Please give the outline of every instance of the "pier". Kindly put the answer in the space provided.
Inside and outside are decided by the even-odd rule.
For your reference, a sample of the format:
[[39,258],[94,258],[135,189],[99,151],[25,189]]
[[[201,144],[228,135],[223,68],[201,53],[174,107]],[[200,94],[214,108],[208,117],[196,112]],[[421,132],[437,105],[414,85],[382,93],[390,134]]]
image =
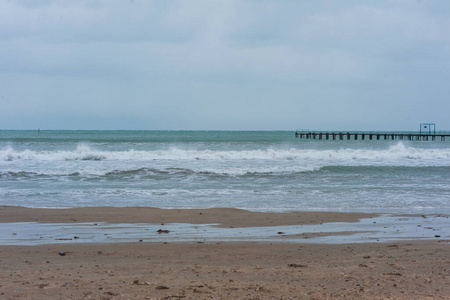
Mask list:
[[440,132],[433,132],[429,133],[419,132],[414,133],[408,132],[345,132],[323,131],[296,130],[295,135],[296,138],[305,139],[332,140],[396,140],[419,141],[450,141],[450,132],[438,133]]

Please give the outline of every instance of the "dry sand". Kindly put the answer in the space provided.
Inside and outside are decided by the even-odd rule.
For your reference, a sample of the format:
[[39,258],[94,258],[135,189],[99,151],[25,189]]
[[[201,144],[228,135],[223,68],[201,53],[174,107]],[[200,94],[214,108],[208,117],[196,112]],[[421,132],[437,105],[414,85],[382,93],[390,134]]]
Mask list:
[[[447,242],[431,241],[425,242],[329,245],[274,243],[138,243],[78,244],[61,244],[34,246],[0,246],[0,299],[333,299],[337,298],[356,299],[450,299],[450,246]],[[13,207],[0,207],[0,222],[32,221],[47,222],[160,222],[221,223],[225,226],[268,226],[275,225],[308,224],[335,221],[355,221],[364,214],[352,214],[301,212],[283,214],[269,213],[253,213],[232,209],[192,210],[163,210],[147,208],[92,208],[59,210],[29,209]]]

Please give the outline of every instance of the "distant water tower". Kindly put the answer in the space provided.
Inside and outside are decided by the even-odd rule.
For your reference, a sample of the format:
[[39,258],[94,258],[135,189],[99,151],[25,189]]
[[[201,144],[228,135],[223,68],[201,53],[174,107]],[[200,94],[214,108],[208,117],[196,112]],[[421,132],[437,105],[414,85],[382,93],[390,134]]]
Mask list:
[[435,126],[436,128],[435,123],[421,123],[420,126],[420,134],[427,134],[431,135],[431,134],[435,135],[436,133]]

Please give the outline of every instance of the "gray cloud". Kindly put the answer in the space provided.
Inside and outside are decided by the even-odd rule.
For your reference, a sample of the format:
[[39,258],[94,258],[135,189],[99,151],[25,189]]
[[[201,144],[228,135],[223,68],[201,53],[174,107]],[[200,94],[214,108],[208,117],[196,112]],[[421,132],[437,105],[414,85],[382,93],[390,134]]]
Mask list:
[[443,128],[450,128],[447,114],[450,104],[446,99],[449,92],[449,4],[441,1],[131,1],[23,1],[0,1],[0,80],[2,87],[0,94],[0,128],[27,128],[114,129],[293,129],[300,127],[323,129],[415,129],[420,122],[433,121]]

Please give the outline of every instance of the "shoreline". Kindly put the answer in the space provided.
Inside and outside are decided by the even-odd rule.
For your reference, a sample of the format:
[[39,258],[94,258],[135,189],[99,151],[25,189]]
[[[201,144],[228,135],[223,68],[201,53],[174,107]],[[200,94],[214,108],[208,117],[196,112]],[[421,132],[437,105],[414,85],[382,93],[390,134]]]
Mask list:
[[[287,231],[292,227],[304,228],[350,224],[362,230],[361,218],[366,221],[366,225],[384,227],[379,221],[381,216],[374,214],[316,212],[258,213],[229,208],[190,210],[164,210],[152,208],[113,208],[35,209],[19,207],[0,206],[0,225],[15,225],[14,231],[24,224],[36,224],[36,230],[42,226],[50,227],[58,223],[54,232],[61,233],[66,228],[77,228],[81,222],[127,222],[135,229],[142,221],[147,228],[150,223],[165,229],[177,226],[175,222],[188,222],[202,232],[208,224],[222,224],[218,226],[211,226],[213,235],[229,230],[261,232],[269,228],[278,240],[263,239],[256,241],[227,241],[219,236],[217,240],[194,240],[177,242],[168,238],[172,233],[159,235],[152,231],[158,238],[154,240],[120,242],[78,243],[79,239],[40,245],[0,245],[0,295],[5,299],[21,298],[72,299],[92,298],[97,299],[321,299],[382,299],[391,298],[450,299],[450,248],[448,231],[441,239],[330,244],[312,243],[314,239],[341,234],[338,238],[354,235],[356,231],[339,232],[340,228],[332,228],[336,232],[321,231],[307,237]],[[436,219],[447,222],[448,216],[429,216],[414,216],[413,221],[434,223]],[[283,242],[285,238],[300,238],[304,243]],[[285,235],[276,234],[279,226],[286,226]],[[395,216],[396,220],[409,220],[410,216]],[[423,226],[424,232],[435,233]],[[131,236],[129,228],[124,233]]]
[[0,210],[0,245],[29,245],[99,243],[162,242],[178,243],[195,242],[259,242],[313,244],[345,244],[402,241],[429,241],[433,240],[445,243],[450,242],[450,219],[448,215],[410,215],[314,212],[262,213],[230,208],[198,209],[166,209],[135,207],[122,208],[110,207],[99,207],[60,209],[43,209],[3,206]]
[[169,223],[212,224],[220,223],[219,227],[253,227],[270,226],[315,224],[337,222],[357,222],[361,219],[375,217],[380,214],[368,213],[309,211],[283,212],[255,212],[232,208],[183,209],[164,209],[149,207],[89,207],[56,209],[44,208],[31,208],[16,206],[0,206],[0,223],[13,222],[65,223],[105,222],[112,223],[150,223],[154,224]]

